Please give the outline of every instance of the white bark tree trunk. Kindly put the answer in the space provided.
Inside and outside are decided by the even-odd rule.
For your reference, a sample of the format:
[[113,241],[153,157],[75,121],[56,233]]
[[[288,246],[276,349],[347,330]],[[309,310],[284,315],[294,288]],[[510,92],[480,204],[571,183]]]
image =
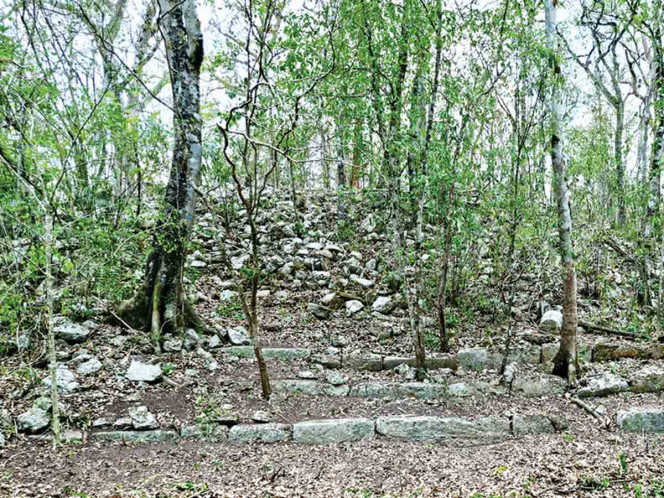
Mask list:
[[566,165],[563,153],[563,122],[562,81],[557,39],[557,12],[558,0],[545,0],[545,17],[548,43],[551,54],[552,85],[550,105],[551,111],[551,153],[553,172],[553,195],[557,202],[559,242],[564,271],[563,296],[563,322],[560,349],[554,360],[554,373],[567,378],[569,385],[575,385],[578,366],[576,343],[577,311],[576,292],[576,278],[572,238],[572,225],[570,205],[570,194],[566,178]]

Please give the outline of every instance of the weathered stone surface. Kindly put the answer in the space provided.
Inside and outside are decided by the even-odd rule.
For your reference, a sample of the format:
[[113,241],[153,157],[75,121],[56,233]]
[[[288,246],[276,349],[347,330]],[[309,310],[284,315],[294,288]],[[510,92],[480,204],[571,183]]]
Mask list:
[[[72,393],[79,389],[80,385],[76,380],[75,374],[64,365],[59,365],[56,371],[56,383],[58,391],[64,393]],[[50,372],[41,380],[45,386],[50,387],[52,378]]]
[[314,420],[297,423],[293,425],[293,440],[298,443],[317,444],[326,444],[374,438],[374,420],[363,418],[355,418],[353,419],[344,419]]
[[326,368],[341,368],[342,359],[340,353],[334,354],[325,354],[315,355],[311,358],[313,362],[321,365]]
[[660,408],[636,408],[626,411],[622,411],[618,413],[616,421],[618,425],[621,429],[633,432],[649,432],[664,433],[664,411]]
[[85,376],[90,375],[97,372],[102,368],[102,363],[95,357],[93,357],[88,360],[80,364],[77,368],[77,374]]
[[383,369],[382,357],[379,355],[371,353],[364,353],[357,351],[343,355],[342,365],[346,368],[349,368],[361,370],[378,371]]
[[381,313],[386,314],[391,312],[394,306],[392,300],[390,296],[378,296],[372,305],[372,311]]
[[566,390],[566,382],[564,379],[554,376],[545,376],[538,378],[524,378],[517,375],[516,379],[512,382],[512,390],[525,396],[536,397],[559,394],[564,394]]
[[[263,348],[262,350],[264,358],[267,360],[274,360],[272,359],[284,360],[305,359],[311,357],[311,350],[304,348]],[[220,349],[222,352],[243,358],[250,358],[254,357],[254,351],[252,346],[233,346]]]
[[[456,357],[448,354],[442,354],[434,356],[427,355],[425,362],[426,368],[432,370],[446,368],[453,370],[458,369],[458,363]],[[405,364],[411,367],[416,367],[416,359],[413,357],[404,357],[388,356],[383,359],[383,368],[386,370],[390,370],[402,364]]]
[[4,435],[1,431],[0,434],[0,448],[3,448],[6,444],[6,440]]
[[174,441],[178,439],[178,435],[175,431],[165,430],[155,430],[153,431],[115,431],[93,432],[90,435],[90,440],[95,441],[126,441],[136,443],[148,443],[168,441]]
[[[512,347],[508,358],[508,363],[535,365],[540,364],[541,353],[541,349],[538,345],[527,344],[529,345]],[[499,350],[490,352],[490,361],[488,366],[495,369],[499,369],[502,364],[504,356],[504,352]]]
[[544,364],[545,363],[552,362],[560,348],[560,345],[557,343],[550,343],[548,344],[543,344],[541,347],[541,355],[540,362]]
[[328,372],[326,376],[326,381],[330,384],[334,386],[340,386],[346,384],[346,380],[340,373],[333,371],[332,372]]
[[46,411],[37,407],[33,407],[28,410],[17,417],[17,427],[18,431],[32,434],[41,431],[49,426],[50,419]]
[[87,339],[91,332],[90,328],[82,324],[75,323],[63,316],[57,316],[53,318],[53,330],[56,337],[64,340],[70,343],[78,343],[83,342]]
[[350,396],[363,397],[374,397],[390,399],[405,398],[432,399],[444,397],[446,392],[444,386],[439,384],[417,382],[401,383],[367,382],[358,384],[353,386],[349,394]]
[[629,383],[632,391],[639,393],[655,392],[653,393],[664,392],[664,369],[654,365],[649,365],[634,373],[629,379]]
[[201,426],[197,425],[187,425],[181,427],[180,432],[180,437],[187,439],[200,439],[204,437],[203,430],[202,432]]
[[291,426],[286,424],[266,423],[268,424],[242,425],[237,425],[230,429],[229,437],[230,441],[272,443],[286,441],[290,440],[291,436]]
[[350,280],[365,289],[369,289],[374,286],[374,282],[373,281],[368,279],[362,278],[356,275],[350,275]]
[[364,306],[362,302],[358,300],[350,300],[345,303],[346,313],[347,316],[351,316],[357,313],[362,310]]
[[593,397],[606,396],[626,391],[629,387],[626,380],[616,375],[607,372],[600,375],[590,378],[586,386],[577,391],[577,395],[580,397]]
[[231,343],[232,344],[237,346],[248,345],[251,343],[250,338],[246,329],[242,326],[238,326],[227,329],[228,337]]
[[272,384],[275,392],[283,391],[297,394],[312,395],[319,395],[324,394],[332,396],[346,396],[349,390],[349,386],[341,385],[337,386],[324,383],[320,383],[314,380],[290,379],[274,380]]
[[307,306],[307,311],[317,318],[323,320],[328,319],[332,311],[330,308],[314,303],[309,303]]
[[493,386],[489,383],[484,381],[469,381],[467,382],[461,382],[450,384],[448,387],[448,394],[451,396],[460,397],[464,397],[482,395],[506,394],[507,390],[504,386]]
[[540,434],[555,433],[555,428],[550,418],[544,415],[514,415],[512,419],[512,430],[515,435],[536,434]]
[[140,406],[129,409],[129,414],[133,428],[137,430],[150,430],[157,429],[159,426],[156,419],[153,414],[149,412],[148,408],[145,406]]
[[469,370],[481,372],[486,368],[489,358],[487,349],[475,348],[460,349],[456,356],[459,366],[467,370]]
[[644,347],[604,344],[596,344],[592,351],[592,361],[596,362],[601,361],[608,361],[617,360],[625,358],[644,359],[664,359],[664,345],[656,345]]
[[158,365],[147,364],[136,360],[133,360],[125,375],[128,380],[134,381],[155,382],[161,379],[162,373],[162,368]]
[[311,353],[310,349],[304,348],[263,348],[263,354],[265,359],[288,360],[306,359],[310,357]]
[[506,417],[483,417],[475,419],[468,419],[456,417],[418,416],[388,416],[378,418],[376,424],[376,432],[384,436],[412,440],[443,441],[457,439],[469,439],[506,437],[510,435],[510,420]]
[[547,310],[542,317],[540,323],[540,329],[555,332],[559,331],[562,327],[563,321],[563,316],[561,312],[557,310]]

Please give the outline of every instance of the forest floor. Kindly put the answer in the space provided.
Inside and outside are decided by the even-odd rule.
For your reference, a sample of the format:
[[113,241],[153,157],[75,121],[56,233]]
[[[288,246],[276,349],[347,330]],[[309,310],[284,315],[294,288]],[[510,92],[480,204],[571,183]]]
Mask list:
[[[310,220],[318,235],[301,239],[285,231],[286,223],[278,222],[264,249],[271,255],[259,304],[264,346],[306,349],[306,357],[267,362],[275,392],[269,402],[262,399],[255,359],[235,357],[229,350],[229,330],[244,323],[239,303],[231,295],[211,237],[200,235],[201,250],[188,261],[195,273],[196,309],[218,332],[216,336],[193,334],[173,339],[176,349],[156,356],[146,334],[97,320],[89,325],[84,340],[58,340],[58,356],[73,384],[61,396],[64,429],[77,431],[79,440],[52,450],[48,428],[13,431],[4,448],[0,443],[0,496],[188,496],[362,496],[443,496],[504,497],[611,496],[664,497],[664,436],[619,430],[615,415],[631,409],[663,409],[664,380],[663,356],[646,357],[631,353],[633,347],[645,351],[654,344],[643,336],[634,340],[585,332],[578,335],[583,374],[579,390],[566,391],[563,381],[550,375],[550,356],[557,348],[557,336],[539,329],[541,288],[531,283],[541,279],[542,270],[524,274],[512,313],[517,372],[513,390],[495,364],[503,346],[506,320],[496,317],[497,285],[492,283],[490,255],[479,262],[472,306],[455,306],[450,368],[435,369],[420,387],[445,390],[445,395],[353,395],[353,389],[363,385],[411,386],[414,370],[404,365],[385,368],[387,357],[413,355],[403,296],[388,287],[389,268],[380,269],[390,249],[385,235],[368,230],[367,240],[330,244],[324,235],[326,210],[318,208]],[[260,421],[291,425],[310,420],[408,415],[464,418],[507,417],[514,415],[544,415],[558,421],[555,433],[511,436],[496,440],[477,439],[436,442],[397,440],[379,436],[366,440],[315,446],[288,441],[271,444],[228,441],[228,427],[239,424],[254,428]],[[37,349],[2,359],[0,374],[0,423],[4,414],[16,428],[19,416],[36,408],[48,411],[47,366],[43,350]],[[181,434],[184,428],[213,422],[224,426],[222,441],[180,439],[146,444],[98,441],[94,436],[106,430],[127,430],[127,414],[140,405],[153,416],[151,428]],[[349,314],[343,301],[324,319],[314,316],[309,305],[336,291],[357,295],[366,308]],[[135,362],[159,367],[159,378],[151,383],[129,379],[128,369]],[[600,345],[623,348],[628,354],[609,361],[593,361],[592,351]],[[580,297],[580,313],[585,319],[602,309],[589,295]],[[643,394],[632,388],[642,372],[648,372],[657,388]],[[585,389],[593,391],[583,399],[601,415],[596,418],[571,400]],[[429,317],[427,352],[435,357],[437,346],[435,322]],[[355,356],[366,357],[384,367],[366,369],[346,360]],[[372,302],[389,295],[393,307],[382,312],[372,311]],[[294,392],[283,385],[294,380],[320,392]],[[358,275],[373,282],[365,287],[352,278]],[[482,365],[463,363],[476,354]],[[551,290],[547,296],[553,304],[560,297]],[[492,296],[494,305],[479,309]],[[343,391],[342,395],[327,393],[332,388]],[[200,230],[210,230],[203,217]],[[240,246],[230,255],[243,256]],[[192,265],[193,258],[206,264]],[[289,265],[299,269],[283,272]]]
[[400,497],[431,496],[521,496],[544,497],[569,496],[661,496],[664,491],[664,446],[656,436],[614,434],[599,429],[592,420],[569,433],[531,436],[495,443],[426,444],[377,440],[312,447],[288,443],[273,445],[185,442],[177,444],[124,445],[120,443],[69,446],[53,451],[47,442],[26,442],[0,458],[0,493],[4,496],[285,496],[396,496]]

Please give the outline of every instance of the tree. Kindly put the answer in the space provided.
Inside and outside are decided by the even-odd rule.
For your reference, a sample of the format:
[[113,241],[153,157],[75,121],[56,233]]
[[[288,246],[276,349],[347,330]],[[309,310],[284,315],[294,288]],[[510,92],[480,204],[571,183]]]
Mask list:
[[173,97],[173,125],[174,131],[171,167],[160,220],[155,234],[152,251],[148,259],[145,280],[143,289],[135,299],[122,305],[121,315],[132,322],[150,330],[155,349],[159,352],[162,332],[171,330],[182,331],[189,322],[200,328],[202,324],[187,301],[183,285],[183,271],[188,238],[193,224],[196,204],[196,190],[199,184],[202,152],[201,138],[202,120],[200,112],[200,72],[203,59],[203,38],[194,0],[179,2],[172,0],[160,0],[160,28],[165,44]]
[[554,373],[567,379],[570,385],[575,384],[579,368],[576,345],[577,311],[576,276],[572,237],[572,224],[570,204],[570,193],[566,178],[566,166],[563,150],[564,113],[562,95],[563,79],[557,40],[557,14],[558,0],[545,0],[545,15],[552,84],[550,99],[551,122],[550,127],[550,147],[553,172],[553,193],[557,204],[558,218],[559,246],[562,259],[564,276],[563,287],[563,321],[560,348],[554,360]]

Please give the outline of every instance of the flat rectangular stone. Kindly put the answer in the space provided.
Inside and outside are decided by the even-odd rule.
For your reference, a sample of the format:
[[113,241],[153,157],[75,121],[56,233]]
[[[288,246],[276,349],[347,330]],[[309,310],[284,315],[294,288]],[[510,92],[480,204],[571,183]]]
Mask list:
[[161,430],[154,430],[152,431],[120,431],[94,432],[90,434],[90,440],[95,441],[127,441],[137,443],[149,443],[167,441],[174,441],[178,439],[178,435],[175,431]]
[[290,440],[291,436],[291,425],[285,424],[267,423],[269,424],[262,424],[240,425],[234,426],[230,431],[229,438],[231,441],[246,442],[253,442],[272,443],[286,441]]
[[376,424],[376,432],[381,435],[400,439],[413,440],[441,441],[459,439],[491,439],[509,436],[511,432],[509,419],[505,417],[483,417],[475,419],[469,419],[453,417],[419,416],[389,416],[378,418]]
[[403,383],[368,382],[354,385],[350,391],[349,396],[362,397],[374,397],[388,399],[408,398],[427,399],[431,399],[444,397],[446,393],[445,387],[441,384],[425,383],[421,382]]
[[334,386],[330,384],[318,382],[314,380],[292,379],[281,379],[273,381],[272,385],[276,393],[280,391],[306,395],[319,395],[323,394],[331,396],[347,396],[350,387],[346,385]]
[[636,408],[631,410],[619,412],[616,419],[617,424],[621,429],[633,432],[664,433],[664,410],[652,408]]
[[[305,359],[311,357],[311,351],[306,348],[264,348],[262,349],[264,360],[272,360],[276,359],[281,360]],[[243,358],[252,358],[255,356],[254,351],[252,346],[233,346],[223,348],[219,351]]]
[[374,438],[374,421],[366,418],[354,418],[352,419],[342,419],[314,420],[297,423],[293,425],[293,441],[298,443],[317,444],[326,444]]
[[350,353],[352,354],[344,354],[342,361],[342,366],[345,368],[349,368],[361,370],[376,371],[381,371],[383,368],[382,356],[373,353],[357,354]]
[[555,428],[549,417],[545,415],[515,415],[512,419],[512,430],[515,435],[542,434],[555,433]]
[[593,347],[592,354],[592,362],[603,361],[611,361],[625,358],[642,359],[652,359],[656,360],[664,358],[664,345],[656,345],[643,347],[639,347],[630,345],[626,346],[606,344],[598,344]]
[[312,355],[310,349],[304,348],[263,348],[263,354],[266,360],[269,359],[287,360],[306,359]]
[[[458,369],[458,363],[455,356],[446,354],[445,355],[433,356],[427,356],[425,360],[425,368],[432,370],[446,368],[453,370]],[[383,359],[383,367],[386,371],[392,369],[402,364],[406,364],[411,367],[416,367],[416,358],[412,357],[406,357],[388,356]]]

